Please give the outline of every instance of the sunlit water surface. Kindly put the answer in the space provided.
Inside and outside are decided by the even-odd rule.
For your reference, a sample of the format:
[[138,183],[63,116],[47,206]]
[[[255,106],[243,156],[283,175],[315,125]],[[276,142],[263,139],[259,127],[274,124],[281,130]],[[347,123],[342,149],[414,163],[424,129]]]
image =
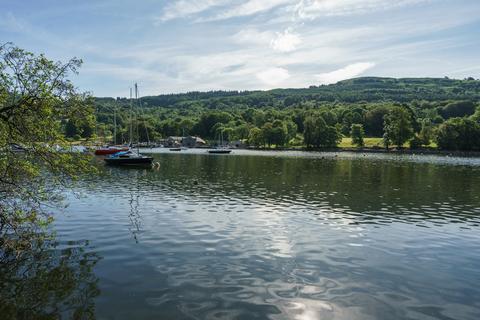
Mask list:
[[59,250],[81,246],[99,259],[92,269],[97,293],[92,299],[94,317],[100,319],[472,319],[480,319],[480,160],[471,158],[320,153],[235,151],[229,155],[208,155],[202,150],[190,150],[177,153],[153,149],[160,170],[105,168],[102,176],[85,179],[76,190],[80,197],[68,194],[69,207],[58,214],[54,227],[60,242]]

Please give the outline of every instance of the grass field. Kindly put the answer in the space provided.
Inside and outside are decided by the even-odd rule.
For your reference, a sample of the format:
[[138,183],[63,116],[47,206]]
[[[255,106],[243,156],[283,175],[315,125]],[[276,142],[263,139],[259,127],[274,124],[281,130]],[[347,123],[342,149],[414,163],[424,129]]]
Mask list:
[[[382,140],[382,138],[374,137],[376,138],[364,138],[365,147],[374,147],[378,146],[379,147],[383,147]],[[352,139],[347,137],[343,138],[339,145],[340,148],[351,148],[355,147],[352,143]]]
[[[383,139],[378,137],[375,137],[371,138],[364,138],[365,148],[379,147],[383,148],[384,146],[382,142]],[[352,145],[352,139],[347,137],[344,137],[338,146],[338,147],[343,148],[354,148],[357,146]],[[432,142],[431,143],[431,144],[426,147],[431,148],[437,148],[437,147],[436,143]],[[402,147],[407,148],[409,147],[409,143],[405,143]]]

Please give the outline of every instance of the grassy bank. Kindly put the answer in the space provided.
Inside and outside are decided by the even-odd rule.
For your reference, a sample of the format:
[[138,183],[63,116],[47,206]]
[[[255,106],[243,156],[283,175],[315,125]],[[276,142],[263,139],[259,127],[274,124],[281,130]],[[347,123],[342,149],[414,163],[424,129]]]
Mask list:
[[[364,148],[384,148],[383,142],[383,138],[374,137],[370,137],[372,138],[364,138],[364,142],[365,144]],[[343,138],[342,139],[342,140],[338,146],[340,148],[345,148],[352,149],[350,148],[355,148],[357,147],[352,144],[352,139],[347,137]],[[432,142],[431,144],[426,147],[429,148],[433,148],[433,149],[437,148],[437,147],[436,143]],[[404,148],[409,148],[408,142],[403,145]]]

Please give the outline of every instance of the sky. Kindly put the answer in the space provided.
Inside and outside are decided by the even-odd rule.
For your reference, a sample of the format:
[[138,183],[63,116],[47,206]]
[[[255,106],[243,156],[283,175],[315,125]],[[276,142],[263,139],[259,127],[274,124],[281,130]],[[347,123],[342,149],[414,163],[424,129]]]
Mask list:
[[168,0],[0,0],[0,43],[10,42],[29,51],[44,54],[51,59],[66,61],[73,57],[81,58],[84,62],[79,74],[71,77],[80,90],[88,91],[97,96],[127,97],[132,83],[139,82],[140,96],[193,91],[224,90],[265,90],[275,88],[292,88],[334,83],[338,81],[359,76],[422,77],[480,78],[480,0]]

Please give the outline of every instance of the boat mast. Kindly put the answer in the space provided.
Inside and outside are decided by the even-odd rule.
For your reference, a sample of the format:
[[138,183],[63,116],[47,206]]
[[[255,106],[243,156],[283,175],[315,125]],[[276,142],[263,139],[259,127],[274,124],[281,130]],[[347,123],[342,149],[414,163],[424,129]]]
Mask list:
[[132,102],[132,89],[130,86],[130,133],[129,137],[130,141],[129,145],[132,146],[133,140],[133,119]]
[[95,114],[95,126],[94,130],[95,138],[95,143],[99,142],[98,141],[98,118],[97,107],[95,104],[94,116]]
[[114,108],[114,145],[117,145],[117,129],[116,112],[116,105]]
[[[139,146],[140,142],[139,137],[140,139],[139,135],[138,120],[136,117],[136,121],[137,127],[136,126],[137,136],[137,152],[139,155]],[[135,84],[135,99],[136,103],[135,104],[138,109],[138,86],[136,82]],[[135,114],[136,116],[136,113]]]
[[[136,102],[135,104],[138,112],[143,118],[142,122],[145,130],[145,133],[147,141],[147,144],[149,147],[150,143],[149,134],[147,124],[146,118],[145,120],[143,109],[141,105],[141,101],[139,100],[140,96],[140,95],[137,83],[135,84],[136,92]],[[137,131],[139,131],[139,124],[140,122],[137,118]],[[138,134],[138,140],[139,138],[139,132]]]

